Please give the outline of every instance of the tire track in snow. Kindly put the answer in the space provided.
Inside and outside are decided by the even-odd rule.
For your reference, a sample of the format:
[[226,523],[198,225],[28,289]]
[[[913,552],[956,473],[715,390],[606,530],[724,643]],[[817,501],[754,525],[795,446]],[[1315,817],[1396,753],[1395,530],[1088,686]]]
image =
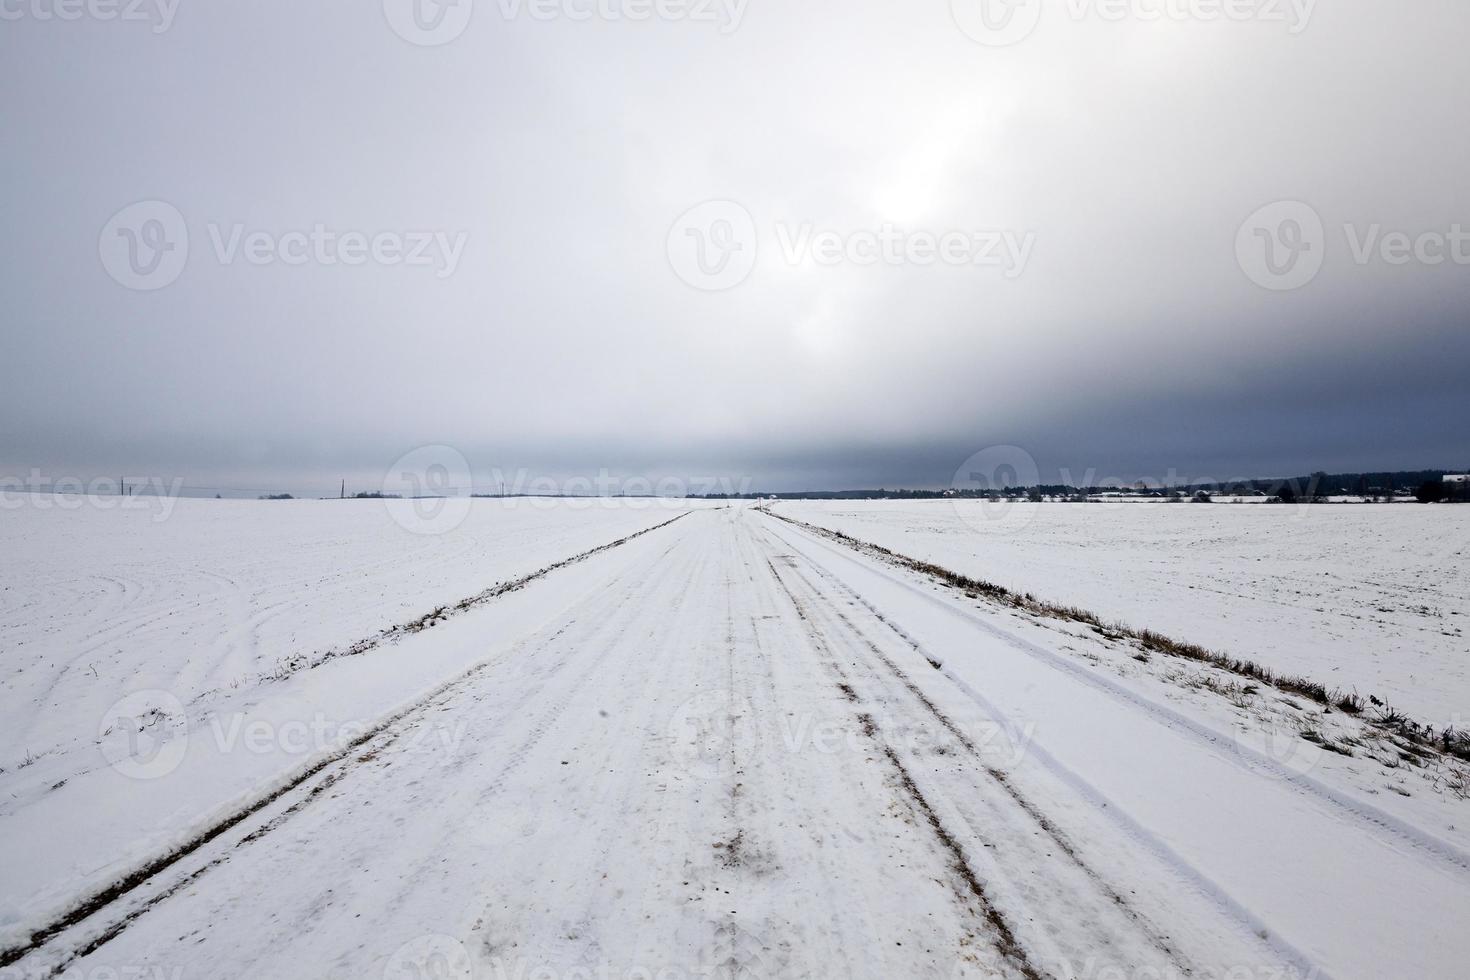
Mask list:
[[[589,750],[581,750],[582,733],[574,726],[562,726],[561,762],[584,774],[577,779],[576,816],[586,821],[578,834],[588,842],[585,846],[567,848],[548,863],[545,874],[587,882],[587,886],[561,899],[555,918],[531,913],[539,895],[522,895],[519,889],[497,889],[492,898],[503,905],[498,912],[487,907],[480,919],[483,946],[496,958],[512,950],[532,949],[527,958],[512,964],[494,962],[490,975],[521,974],[552,968],[533,958],[558,945],[557,938],[571,931],[588,938],[578,964],[557,964],[595,976],[599,966],[598,923],[607,918],[609,902],[603,883],[625,853],[628,831],[625,821],[652,808],[647,783],[630,775],[661,759],[667,750],[647,727],[614,739],[597,740]],[[658,701],[677,644],[651,643],[646,656],[629,656],[629,647],[638,643],[633,628],[648,611],[646,603],[626,600],[616,602],[611,617],[617,623],[587,636],[567,636],[564,641],[598,651],[563,695],[563,712],[575,700],[604,691],[630,697],[634,691]],[[637,593],[672,596],[664,622],[671,634],[682,634],[697,618],[697,612],[687,609],[679,585],[700,574],[701,561],[692,570],[679,560],[669,561],[670,553],[684,545],[682,538],[652,561],[653,573],[637,579]],[[628,872],[639,880],[621,889],[623,904],[649,906],[648,892],[656,884],[653,861]],[[498,778],[494,787],[479,797],[479,806],[489,806],[496,795],[514,790]],[[636,727],[642,715],[628,712],[613,723]],[[631,902],[625,893],[638,893],[638,902]],[[543,741],[539,735],[527,752]]]
[[[1027,950],[1020,945],[1008,917],[1002,913],[975,872],[963,846],[941,820],[917,786],[910,772],[885,743],[876,723],[868,713],[859,713],[856,719],[864,735],[870,739],[889,762],[896,780],[913,808],[928,827],[955,880],[952,885],[960,896],[967,895],[971,910],[988,925],[993,935],[989,938],[996,949],[1012,967],[1028,980],[1040,980],[1051,975],[1042,973],[1033,962]],[[856,705],[860,701],[828,640],[809,615],[807,605],[795,594],[776,568],[775,562],[767,558],[767,566],[772,576],[808,628],[808,638],[836,679],[835,684],[847,699]]]
[[[829,601],[823,604],[823,611],[840,623],[842,628],[867,649],[888,674],[907,690],[923,711],[948,731],[973,759],[977,768],[1002,790],[1005,794],[1103,894],[1109,902],[1123,911],[1154,947],[1167,956],[1186,976],[1193,971],[1191,966],[1169,940],[1131,905],[1121,892],[1084,860],[1074,845],[1053,821],[1033,802],[1025,797],[1003,771],[985,761],[983,754],[972,738],[933,702],[930,698],[898,664],[836,604]],[[817,574],[825,584],[864,608],[931,666],[936,662],[914,641],[885,618],[853,591],[819,566],[807,562],[807,567]],[[793,573],[800,578],[814,599],[820,598],[821,592],[802,570],[793,568]]]
[[[801,617],[770,572],[765,551],[757,546],[747,520],[736,525],[735,601],[737,634],[735,686],[747,716],[735,732],[740,791],[736,801],[736,823],[726,823],[720,841],[740,840],[738,860],[723,862],[719,876],[730,896],[719,948],[727,955],[721,976],[805,977],[820,976],[1015,976],[970,902],[950,881],[952,873],[944,854],[918,821],[886,765],[874,755],[838,685],[842,680],[808,638]],[[826,743],[827,734],[840,734],[842,744]],[[824,735],[805,725],[816,718]]]

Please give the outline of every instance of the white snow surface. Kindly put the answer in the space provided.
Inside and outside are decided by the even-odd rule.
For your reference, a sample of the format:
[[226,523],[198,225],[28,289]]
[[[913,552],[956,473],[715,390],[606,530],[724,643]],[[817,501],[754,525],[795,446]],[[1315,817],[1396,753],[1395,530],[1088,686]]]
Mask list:
[[1144,503],[989,503],[971,500],[782,502],[777,509],[803,520],[1048,601],[1073,605],[1137,628],[1147,628],[1348,691],[1378,697],[1427,725],[1470,727],[1470,507],[1374,504],[1308,506]]
[[70,498],[8,494],[0,507],[0,728],[0,768],[7,769],[97,733],[97,722],[113,701],[136,690],[163,689],[187,703],[210,691],[247,686],[291,658],[342,647],[565,557],[649,527],[689,508],[683,500],[480,499],[457,502],[468,514],[449,534],[416,533],[413,500],[237,501],[143,498]]
[[[190,695],[185,709],[134,741],[107,735],[0,774],[0,975],[391,978],[610,977],[1460,977],[1470,959],[1470,805],[1463,771],[1441,759],[1400,760],[1395,745],[1362,723],[1190,662],[1171,663],[1077,624],[1020,615],[751,508],[690,508],[685,516],[394,641],[276,679],[208,689],[179,682],[180,651],[159,652],[156,677]],[[596,533],[511,561],[488,543],[445,589],[469,592],[678,515],[647,509],[630,518],[592,510]],[[364,602],[318,643],[362,636]],[[171,536],[166,523],[137,531],[134,547],[165,565],[149,535]],[[40,640],[46,619],[14,618],[8,635]],[[257,553],[229,526],[231,504],[218,517],[245,554]],[[539,511],[549,534],[574,518]],[[312,631],[315,610],[285,613]],[[411,573],[382,588],[416,587]]]

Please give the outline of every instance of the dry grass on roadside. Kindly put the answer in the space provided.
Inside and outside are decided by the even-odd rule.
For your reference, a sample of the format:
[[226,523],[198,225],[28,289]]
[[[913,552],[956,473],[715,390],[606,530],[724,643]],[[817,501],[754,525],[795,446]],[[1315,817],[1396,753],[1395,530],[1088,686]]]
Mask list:
[[1121,623],[1109,623],[1086,609],[1041,600],[1030,593],[1022,594],[990,582],[966,576],[928,561],[915,559],[837,531],[813,525],[770,510],[770,516],[936,580],[973,598],[984,598],[1032,615],[1086,625],[1111,641],[1130,641],[1143,651],[1206,664],[1356,717],[1417,747],[1436,751],[1461,760],[1470,761],[1470,732],[1449,727],[1439,729],[1412,720],[1373,696],[1364,701],[1358,694],[1334,689],[1308,678],[1281,673],[1256,662],[1215,651],[1147,629],[1136,629]]

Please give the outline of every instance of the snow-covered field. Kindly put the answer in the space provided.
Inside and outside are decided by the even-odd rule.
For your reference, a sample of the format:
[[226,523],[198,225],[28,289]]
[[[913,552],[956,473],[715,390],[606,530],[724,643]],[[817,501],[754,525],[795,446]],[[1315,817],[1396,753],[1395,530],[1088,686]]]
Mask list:
[[0,514],[0,650],[4,650],[0,686],[0,769],[13,770],[23,759],[41,757],[80,736],[92,739],[101,715],[116,699],[139,689],[163,689],[188,704],[207,692],[250,685],[296,656],[311,656],[346,646],[542,566],[661,522],[688,508],[684,501],[477,500],[448,502],[446,511],[410,501],[230,501],[146,498],[70,498],[9,494]]
[[[0,513],[6,543],[22,546],[40,584],[6,566],[3,708],[53,750],[4,766],[0,794],[0,977],[648,978],[715,977],[1305,978],[1460,977],[1470,959],[1470,777],[1465,766],[1359,719],[1194,662],[1143,652],[1126,637],[1015,610],[750,506],[477,509],[458,531],[422,542],[376,505],[184,503],[166,522],[111,513]],[[348,655],[275,671],[288,650],[338,648],[442,605],[443,614]],[[460,610],[455,600],[545,568],[544,574]],[[144,700],[121,711],[96,701],[134,691]],[[109,621],[116,639],[76,652]]]
[[1363,695],[1373,694],[1428,724],[1470,726],[1470,508],[1398,504],[1301,507],[1146,503],[1009,504],[943,501],[793,502],[776,505],[784,513],[941,566],[1051,601],[1072,604],[1138,628],[1152,629]]

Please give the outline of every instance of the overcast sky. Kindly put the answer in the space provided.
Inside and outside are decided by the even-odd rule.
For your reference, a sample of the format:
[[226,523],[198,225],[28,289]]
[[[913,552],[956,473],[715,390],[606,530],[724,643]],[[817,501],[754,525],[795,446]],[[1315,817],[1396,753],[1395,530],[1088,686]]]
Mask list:
[[1026,0],[882,0],[671,0],[641,20],[650,0],[496,0],[455,8],[414,0],[122,0],[118,8],[50,0],[0,0],[0,207],[6,232],[0,239],[0,474],[182,476],[193,485],[306,492],[373,484],[417,446],[447,445],[469,462],[478,489],[494,489],[495,472],[749,477],[761,489],[949,484],[971,454],[1009,444],[1035,460],[1040,476],[1223,478],[1327,470],[1470,466],[1470,237],[1470,130],[1470,5],[1461,0],[1262,0],[1230,20],[1209,0],[1139,0],[1115,18],[1104,0],[1051,0],[1036,21]]

